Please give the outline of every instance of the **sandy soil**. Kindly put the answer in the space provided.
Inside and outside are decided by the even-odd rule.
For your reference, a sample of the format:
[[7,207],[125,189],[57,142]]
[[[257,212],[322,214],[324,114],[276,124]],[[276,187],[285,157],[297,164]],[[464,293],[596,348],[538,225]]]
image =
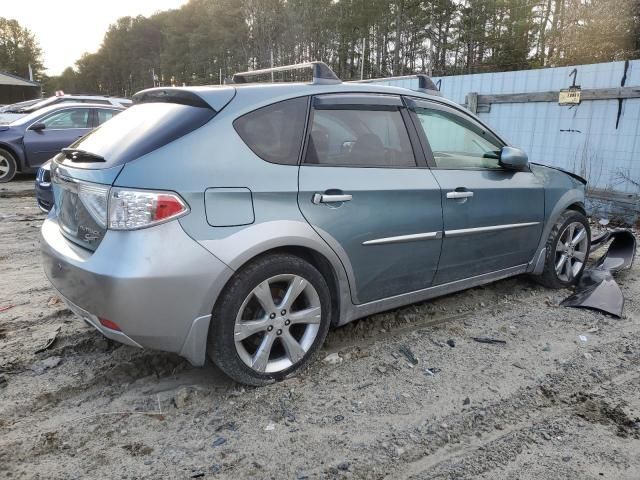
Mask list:
[[[0,313],[0,477],[53,479],[110,478],[353,478],[608,479],[639,479],[640,467],[640,266],[617,276],[627,299],[624,319],[613,319],[597,312],[557,307],[568,292],[546,290],[523,276],[376,316],[330,332],[322,357],[298,377],[262,389],[245,388],[231,382],[212,366],[194,368],[175,355],[137,349],[110,342],[72,316],[56,298],[40,267],[38,232],[43,216],[35,206],[31,188],[33,179],[28,178],[0,187],[0,309],[14,305]],[[504,346],[475,343],[477,335],[506,340]],[[406,346],[419,360],[415,367],[399,351]],[[57,339],[50,348],[35,354],[58,329]],[[338,364],[321,360],[331,353],[338,353]]]

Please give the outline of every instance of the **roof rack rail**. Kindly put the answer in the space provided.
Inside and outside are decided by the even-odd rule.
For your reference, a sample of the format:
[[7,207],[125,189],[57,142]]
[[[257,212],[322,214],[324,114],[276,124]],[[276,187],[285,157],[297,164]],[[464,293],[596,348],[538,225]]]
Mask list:
[[331,69],[328,65],[321,61],[312,61],[310,62],[263,69],[244,72],[234,74],[232,78],[232,83],[240,84],[241,83],[247,83],[247,77],[257,76],[267,74],[278,72],[298,70],[308,68],[312,68],[313,74],[313,84],[337,84],[342,82]]
[[401,80],[417,78],[419,83],[418,88],[412,89],[412,90],[437,96],[442,96],[442,94],[431,78],[425,74],[411,74],[413,75],[397,76],[351,81],[354,83],[374,83],[382,81]]

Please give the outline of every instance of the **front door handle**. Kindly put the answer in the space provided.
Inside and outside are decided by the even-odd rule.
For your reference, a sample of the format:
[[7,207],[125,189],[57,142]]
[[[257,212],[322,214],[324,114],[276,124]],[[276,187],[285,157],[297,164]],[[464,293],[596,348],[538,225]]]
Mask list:
[[447,192],[446,197],[448,199],[461,199],[473,197],[474,193],[471,191],[450,191],[452,192]]
[[316,204],[325,203],[339,203],[348,201],[352,200],[352,195],[348,194],[325,194],[315,193],[312,198],[312,203]]

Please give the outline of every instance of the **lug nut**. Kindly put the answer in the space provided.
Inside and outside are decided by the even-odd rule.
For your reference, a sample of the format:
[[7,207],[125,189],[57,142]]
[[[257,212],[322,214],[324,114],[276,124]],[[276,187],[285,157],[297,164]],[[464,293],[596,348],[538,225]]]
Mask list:
[[267,331],[270,332],[273,330],[273,325],[272,327],[271,325],[267,327]]
[[286,315],[286,310],[283,309],[281,312],[282,317],[283,316]]
[[291,323],[289,319],[288,319],[286,320],[285,321],[285,325],[287,325],[287,326],[291,324],[289,323]]
[[276,335],[280,335],[282,334],[282,330],[280,329],[278,329],[276,333],[278,334]]
[[274,319],[276,316],[276,314],[275,313],[271,313],[269,316],[270,319]]

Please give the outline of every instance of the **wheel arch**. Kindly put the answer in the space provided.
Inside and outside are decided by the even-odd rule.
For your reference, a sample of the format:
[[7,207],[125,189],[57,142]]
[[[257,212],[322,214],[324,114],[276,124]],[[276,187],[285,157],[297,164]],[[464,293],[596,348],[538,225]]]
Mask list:
[[572,210],[581,213],[581,214],[586,216],[586,211],[585,206],[583,202],[576,202],[566,207],[566,210]]
[[[267,256],[284,253],[290,254],[298,257],[306,261],[315,267],[320,272],[327,282],[331,295],[332,311],[331,324],[335,326],[339,323],[342,308],[341,299],[342,283],[346,280],[346,276],[341,282],[339,275],[331,261],[322,253],[314,249],[307,246],[291,244],[269,248],[262,251],[245,260],[235,271],[237,272],[259,259]],[[221,291],[223,292],[231,278],[227,280]],[[221,294],[216,301],[213,308],[218,304]],[[348,290],[348,280],[346,286]]]
[[0,143],[0,148],[6,151],[12,155],[16,161],[16,171],[21,173],[24,169],[24,161],[23,156],[19,154],[17,150],[12,146],[8,144],[4,143]]
[[534,275],[540,275],[544,268],[544,260],[546,256],[546,246],[547,240],[553,227],[558,220],[562,213],[568,210],[576,211],[586,216],[584,200],[584,190],[576,188],[568,190],[556,200],[549,212],[546,214],[545,225],[535,254],[529,265],[528,272]]

